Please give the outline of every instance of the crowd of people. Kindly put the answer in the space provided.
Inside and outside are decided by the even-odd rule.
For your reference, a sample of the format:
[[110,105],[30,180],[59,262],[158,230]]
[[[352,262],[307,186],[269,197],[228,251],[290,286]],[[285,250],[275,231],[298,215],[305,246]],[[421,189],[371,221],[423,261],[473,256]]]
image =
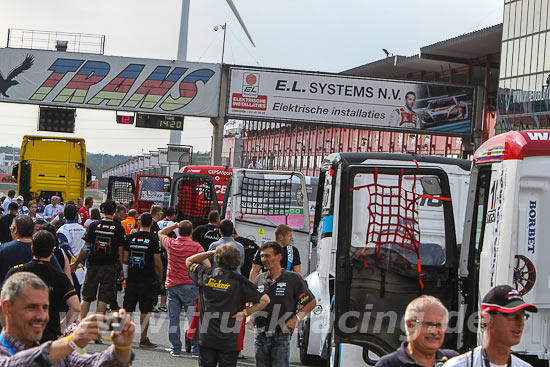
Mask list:
[[[196,227],[188,220],[177,222],[177,210],[153,205],[148,213],[139,214],[128,202],[126,206],[108,199],[96,209],[92,198],[63,202],[55,195],[47,206],[30,201],[26,207],[11,190],[4,201],[6,209],[0,221],[0,280],[4,286],[12,279],[21,277],[29,281],[23,293],[40,293],[45,289],[50,289],[42,314],[32,319],[44,321],[33,326],[34,335],[22,340],[8,330],[9,321],[2,318],[6,338],[25,351],[64,339],[77,354],[88,342],[105,343],[99,332],[105,325],[107,311],[116,311],[127,321],[123,330],[112,332],[111,339],[115,345],[109,351],[95,357],[97,361],[115,361],[126,363],[133,358],[133,353],[116,352],[131,350],[131,343],[125,343],[136,327],[129,320],[139,306],[140,334],[139,346],[143,348],[159,347],[147,335],[151,312],[167,312],[171,357],[185,356],[185,339],[189,339],[192,358],[198,358],[200,366],[235,365],[242,354],[246,322],[256,329],[256,362],[258,366],[288,365],[290,356],[290,336],[299,321],[315,307],[315,300],[301,276],[299,252],[292,245],[292,228],[281,224],[276,231],[276,240],[259,246],[253,241],[238,235],[231,220],[221,220],[218,211],[209,212],[208,223]],[[180,328],[180,316],[183,310],[190,325],[184,336]],[[91,325],[95,331],[82,338],[72,337]],[[121,281],[124,285],[122,308],[118,306],[117,297]],[[0,340],[0,356],[4,345],[9,356],[14,353]],[[39,358],[40,353],[24,357]],[[285,315],[282,323],[277,323],[281,315]],[[96,314],[88,315],[95,308]]]
[[[3,215],[0,221],[0,258],[1,306],[0,363],[10,366],[49,364],[59,366],[110,366],[131,364],[134,357],[132,346],[135,330],[131,315],[139,308],[140,332],[139,346],[143,348],[159,347],[147,335],[151,312],[168,312],[168,335],[171,346],[167,351],[174,357],[185,356],[184,338],[189,339],[191,356],[198,359],[199,366],[235,366],[242,353],[246,323],[255,330],[255,366],[290,366],[290,338],[299,321],[305,318],[316,306],[316,300],[302,277],[299,251],[292,244],[292,228],[280,224],[275,231],[275,240],[258,245],[249,239],[238,236],[231,220],[221,220],[218,211],[209,212],[208,223],[195,227],[189,220],[177,221],[177,210],[153,205],[148,213],[139,214],[129,203],[125,205],[108,200],[95,209],[92,197],[62,204],[59,197],[51,197],[51,203],[38,210],[40,204],[32,201],[26,205],[11,191],[2,205]],[[381,358],[376,366],[453,366],[505,365],[519,367],[530,365],[510,354],[510,347],[519,344],[527,312],[538,312],[534,305],[525,303],[517,291],[505,285],[493,288],[482,301],[481,313],[487,334],[482,346],[462,355],[452,350],[442,349],[448,320],[448,311],[440,300],[431,296],[420,296],[408,305],[404,316],[407,339],[396,351]],[[103,343],[102,330],[109,330],[111,319],[106,316],[109,308],[121,327],[110,332],[111,347],[100,353],[86,355],[85,348],[89,342]],[[182,310],[188,319],[189,329],[183,334],[179,324]],[[119,283],[125,285],[122,306],[118,306]],[[96,312],[88,316],[94,302]]]

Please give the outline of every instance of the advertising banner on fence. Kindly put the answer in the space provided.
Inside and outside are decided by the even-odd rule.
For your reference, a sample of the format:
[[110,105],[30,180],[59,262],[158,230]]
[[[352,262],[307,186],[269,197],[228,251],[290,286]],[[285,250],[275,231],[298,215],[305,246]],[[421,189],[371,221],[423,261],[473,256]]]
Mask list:
[[14,102],[77,108],[92,108],[149,113],[206,117],[218,117],[218,106],[221,75],[219,64],[196,63],[167,60],[143,59],[99,55],[37,50],[0,48],[0,102]]
[[255,69],[231,68],[230,74],[229,97],[227,115],[231,118],[267,120],[277,121],[327,123],[409,131],[428,131],[453,135],[466,135],[471,133],[474,108],[474,87],[443,84],[351,77],[336,75],[304,73]]

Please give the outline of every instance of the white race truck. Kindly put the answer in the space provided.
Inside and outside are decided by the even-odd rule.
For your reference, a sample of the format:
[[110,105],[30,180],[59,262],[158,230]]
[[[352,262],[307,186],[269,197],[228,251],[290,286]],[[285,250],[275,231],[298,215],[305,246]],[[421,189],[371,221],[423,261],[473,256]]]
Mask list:
[[[333,365],[356,366],[373,364],[377,357],[397,349],[404,335],[400,324],[407,303],[420,294],[431,294],[440,298],[450,310],[458,310],[458,270],[459,260],[457,244],[461,244],[471,161],[431,156],[379,153],[339,153],[329,155],[323,162],[320,174],[312,241],[312,259],[316,259],[316,267],[306,278],[309,287],[316,296],[317,305],[308,319],[301,323],[299,333],[301,361],[305,364],[316,364],[328,359]],[[447,338],[447,344],[456,345],[457,338]]]
[[[549,289],[550,269],[545,262],[550,256],[550,248],[543,239],[550,238],[550,228],[544,221],[550,202],[550,130],[507,132],[488,140],[475,153],[471,171],[469,162],[424,156],[337,154],[326,157],[320,178],[320,185],[323,195],[315,217],[313,243],[318,261],[317,270],[306,277],[319,305],[301,326],[300,351],[305,363],[325,361],[332,365],[372,365],[377,357],[397,349],[404,336],[402,319],[406,305],[419,294],[430,294],[440,298],[450,311],[451,319],[445,342],[445,346],[463,351],[480,344],[484,338],[479,326],[479,302],[492,286],[510,283],[523,294],[525,301],[537,305],[539,311],[526,321],[521,343],[512,348],[513,352],[537,366],[547,366],[550,358],[550,295]],[[402,201],[395,213],[393,200]]]
[[499,284],[513,285],[523,296],[526,301],[537,306],[539,311],[526,320],[521,343],[511,348],[515,353],[535,366],[547,366],[550,358],[550,267],[546,262],[550,257],[550,247],[546,242],[550,237],[550,228],[545,218],[550,217],[550,129],[503,133],[487,141],[477,149],[474,158],[466,215],[464,241],[462,248],[459,267],[461,306],[459,313],[459,347],[464,349],[478,344],[484,335],[472,326],[472,320],[478,313],[481,298],[492,287]]
[[275,240],[274,231],[279,224],[289,225],[293,230],[293,245],[298,248],[302,265],[302,271],[306,273],[309,255],[310,221],[308,196],[305,177],[301,172],[248,169],[240,169],[234,168],[232,176],[227,186],[222,209],[225,219],[231,219],[235,225],[235,229],[239,235],[250,239],[260,246],[265,242]]

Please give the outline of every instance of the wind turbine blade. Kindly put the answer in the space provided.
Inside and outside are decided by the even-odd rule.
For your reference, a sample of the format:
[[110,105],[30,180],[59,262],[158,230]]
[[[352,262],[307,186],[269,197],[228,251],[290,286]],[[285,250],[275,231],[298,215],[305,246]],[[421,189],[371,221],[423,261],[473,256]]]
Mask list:
[[255,47],[255,45],[250,34],[249,33],[247,29],[232,0],[226,0],[231,9],[239,22],[248,38],[253,46]]

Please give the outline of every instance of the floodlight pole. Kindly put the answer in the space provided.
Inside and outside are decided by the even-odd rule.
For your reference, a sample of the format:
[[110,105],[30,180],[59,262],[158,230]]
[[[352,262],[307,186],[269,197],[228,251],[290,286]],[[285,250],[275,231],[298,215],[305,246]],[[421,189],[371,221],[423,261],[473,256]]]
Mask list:
[[[190,0],[182,0],[182,6],[180,24],[180,30],[178,43],[177,56],[177,60],[182,61],[186,61],[187,59],[188,27],[189,23],[189,18]],[[169,138],[169,144],[174,145],[181,145],[181,138],[182,134],[181,130],[171,130]],[[176,165],[169,164],[169,175],[171,176],[172,172],[175,168],[176,172],[180,167],[175,167]]]
[[222,53],[222,65],[224,62],[224,53],[225,49],[226,31],[227,23],[224,23],[221,27],[223,30],[223,36]]
[[[223,88],[227,88],[227,84],[224,80],[227,76],[223,74],[227,72],[224,67],[223,62],[223,48],[222,55],[222,84],[222,88],[220,94],[220,108],[220,116],[211,119],[213,126],[213,134],[211,154],[211,160],[212,164],[217,165],[221,164],[221,147],[223,139],[223,128],[225,120],[225,104],[223,100],[226,96]],[[179,38],[177,60],[182,61],[187,61],[187,46],[190,0],[182,0],[182,8],[180,26],[180,34]],[[232,0],[226,0],[233,13],[241,25],[252,45],[256,47]],[[171,131],[169,143],[171,144],[181,145],[181,131]],[[224,27],[224,47],[225,45],[225,25]]]
[[[189,17],[190,0],[182,0],[182,8],[180,24],[180,30],[177,53],[177,60],[182,61],[186,61],[187,59],[188,27]],[[180,145],[181,143],[181,130],[171,130],[170,135],[169,144]]]
[[177,56],[177,60],[182,61],[187,61],[187,48],[188,34],[189,16],[190,0],[182,0],[182,8],[180,24],[180,31],[178,45]]

